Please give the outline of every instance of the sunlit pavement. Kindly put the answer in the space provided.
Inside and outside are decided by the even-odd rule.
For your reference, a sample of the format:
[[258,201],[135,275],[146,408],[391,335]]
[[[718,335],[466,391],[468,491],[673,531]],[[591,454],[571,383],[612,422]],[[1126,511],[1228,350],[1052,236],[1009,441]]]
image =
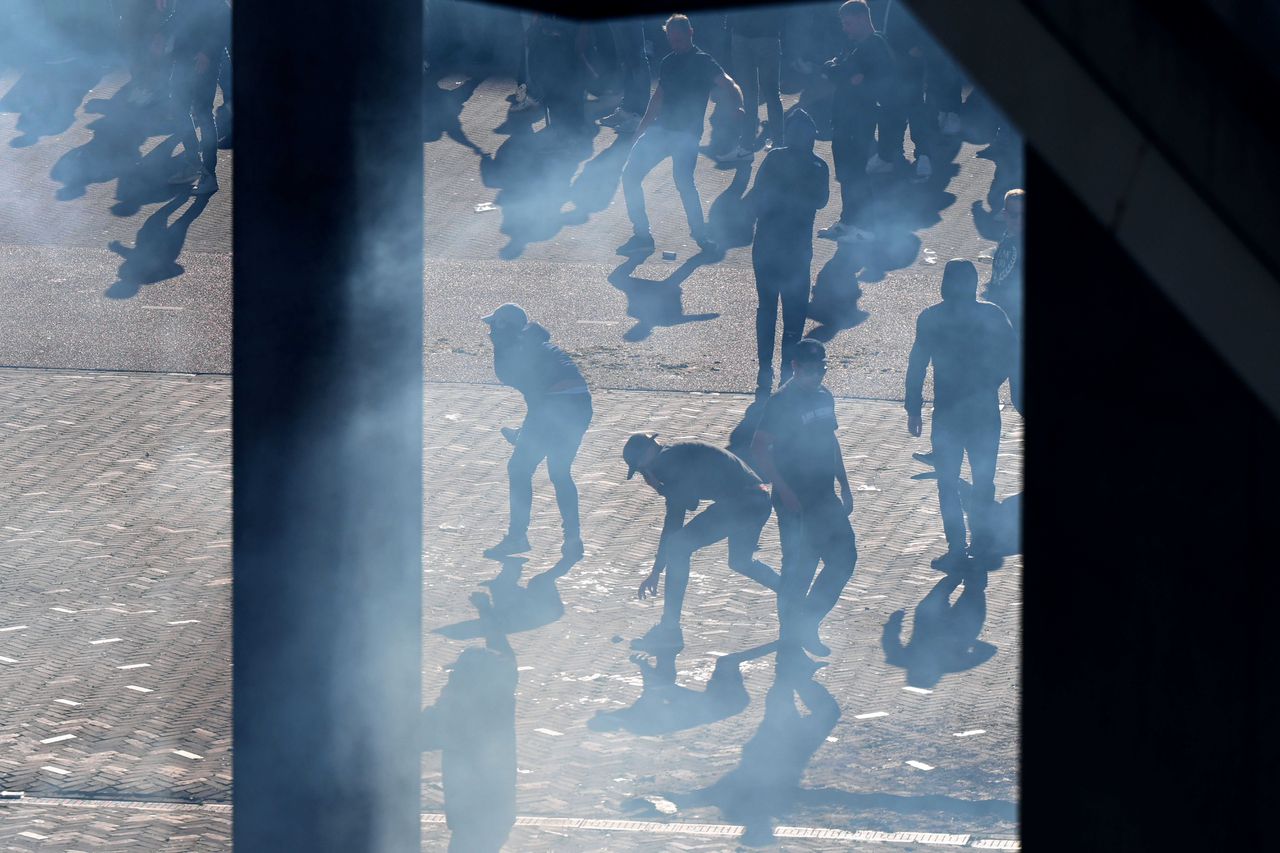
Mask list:
[[[676,296],[682,315],[719,315],[677,325],[645,324],[644,317],[669,317],[670,289],[647,303],[648,285],[679,269],[692,250],[665,166],[646,182],[658,248],[678,253],[625,271],[611,250],[629,234],[620,199],[513,251],[508,217],[523,215],[472,151],[447,135],[425,147],[428,176],[426,487],[424,702],[434,701],[471,628],[471,593],[487,589],[509,629],[518,664],[518,812],[509,849],[733,849],[744,816],[716,804],[770,732],[795,731],[795,768],[779,768],[777,813],[763,815],[785,849],[1007,847],[1016,836],[1020,557],[990,574],[979,638],[996,649],[989,661],[911,691],[904,670],[886,662],[881,637],[892,613],[905,608],[904,643],[914,630],[914,607],[945,577],[928,566],[944,549],[935,491],[909,453],[926,447],[906,434],[900,389],[915,314],[936,299],[941,260],[990,250],[969,207],[991,188],[993,165],[964,146],[937,221],[921,225],[913,253],[862,286],[862,322],[834,336],[829,384],[840,396],[841,438],[857,501],[858,569],[822,633],[834,652],[813,680],[839,709],[839,718],[763,727],[773,654],[741,662],[742,689],[728,711],[701,698],[718,657],[754,649],[776,638],[773,596],[727,570],[723,545],[697,555],[685,610],[685,649],[676,661],[676,687],[655,696],[678,731],[635,733],[626,724],[645,683],[628,644],[656,622],[661,603],[635,601],[635,588],[651,563],[662,515],[656,496],[637,480],[627,482],[619,453],[627,433],[646,428],[723,445],[746,408],[755,371],[749,248],[731,248],[723,261],[693,269]],[[110,99],[124,78],[107,74],[62,132],[18,148],[20,115],[0,114],[0,317],[0,374],[2,497],[6,510],[0,546],[0,778],[27,801],[0,801],[0,838],[12,849],[66,849],[136,838],[136,850],[227,850],[230,845],[230,378],[221,375],[229,369],[231,154],[223,151],[223,190],[185,224],[190,206],[142,194],[136,211],[117,207],[130,182],[110,176],[58,196],[70,152],[94,141],[95,98]],[[559,557],[558,519],[545,474],[537,479],[531,555],[519,575],[479,556],[506,525],[505,444],[496,428],[518,423],[522,408],[514,392],[468,382],[491,381],[489,350],[476,317],[508,299],[521,302],[579,359],[597,391],[596,415],[575,469],[582,492],[586,557],[565,576],[532,582]],[[120,288],[124,249],[157,236],[158,223],[187,229],[171,278]],[[486,81],[469,94],[459,126],[488,155],[500,149],[509,81]],[[429,848],[444,847],[439,754],[424,756],[424,838]],[[1021,420],[1006,408],[997,497],[1020,492]],[[698,176],[708,208],[735,180],[702,159]],[[760,557],[778,564],[777,528],[769,522]],[[825,268],[834,247],[819,240],[814,271]],[[591,151],[605,153],[615,134],[601,129]],[[144,800],[187,800],[182,810]],[[85,807],[84,796],[117,801]]]

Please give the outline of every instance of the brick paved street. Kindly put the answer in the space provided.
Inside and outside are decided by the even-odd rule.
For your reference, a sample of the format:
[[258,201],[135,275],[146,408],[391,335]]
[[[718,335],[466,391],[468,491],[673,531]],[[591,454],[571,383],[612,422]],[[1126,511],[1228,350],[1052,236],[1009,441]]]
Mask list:
[[[6,411],[4,450],[6,523],[0,662],[8,689],[3,698],[4,786],[33,796],[189,799],[215,803],[229,800],[229,383],[221,378],[7,371],[0,375],[0,400]],[[680,655],[671,714],[647,733],[642,720],[606,716],[640,700],[643,680],[627,644],[655,622],[660,604],[633,599],[656,542],[661,506],[638,480],[626,481],[618,450],[628,432],[641,427],[722,444],[750,401],[744,395],[598,392],[597,414],[576,465],[583,500],[587,555],[566,577],[530,582],[559,556],[558,517],[543,473],[538,477],[530,560],[518,584],[508,574],[490,586],[518,659],[519,812],[529,816],[722,824],[740,822],[718,808],[716,783],[737,768],[764,715],[764,698],[774,677],[772,655],[741,662],[742,688],[727,704],[701,696],[718,656],[748,650],[777,638],[771,593],[749,588],[725,568],[723,545],[697,555],[686,607],[686,651]],[[919,470],[898,404],[841,399],[842,443],[855,492],[860,554],[857,572],[823,631],[834,653],[814,680],[839,708],[839,718],[822,722],[800,793],[778,823],[790,826],[967,834],[979,839],[1015,836],[1020,560],[991,574],[981,639],[997,648],[994,658],[969,671],[944,676],[930,692],[908,691],[904,671],[885,663],[880,634],[892,611],[908,609],[904,639],[912,629],[912,609],[941,577],[927,566],[943,545],[932,484],[909,479]],[[425,627],[471,636],[467,597],[500,572],[479,554],[505,526],[505,444],[496,427],[516,423],[523,409],[515,393],[491,386],[432,384],[427,395]],[[433,702],[465,641],[430,632],[424,638],[424,702]],[[998,485],[1001,498],[1019,491],[1021,422],[1007,412]],[[0,805],[5,840],[24,850],[21,834],[46,819],[66,831],[91,832],[25,806]],[[442,809],[438,754],[424,757],[424,810]],[[565,849],[545,827],[513,849]],[[609,849],[647,848],[651,834],[617,833]],[[174,826],[174,834],[196,833],[215,850],[219,829]],[[769,523],[761,558],[778,563],[776,529]],[[688,849],[717,849],[722,841],[691,836]]]

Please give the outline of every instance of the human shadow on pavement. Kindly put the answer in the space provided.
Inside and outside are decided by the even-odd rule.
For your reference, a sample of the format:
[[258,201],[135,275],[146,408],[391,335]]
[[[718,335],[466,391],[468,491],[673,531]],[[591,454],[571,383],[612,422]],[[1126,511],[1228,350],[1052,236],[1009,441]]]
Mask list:
[[[986,592],[988,571],[971,561],[965,569],[944,576],[915,608],[912,634],[909,642],[902,642],[902,629],[906,610],[900,609],[891,614],[882,631],[882,646],[887,664],[905,669],[908,686],[932,690],[944,675],[968,670],[988,661],[998,652],[995,646],[978,639],[985,622],[987,610]],[[949,598],[962,584],[963,590],[953,605]]]
[[[577,559],[563,558],[547,570],[529,579],[525,586],[519,584],[526,558],[520,557],[506,557],[501,560],[502,569],[494,578],[484,582],[492,598],[492,612],[490,617],[506,635],[533,630],[554,623],[564,615],[564,607],[556,582],[568,573]],[[433,633],[455,640],[475,639],[484,636],[487,624],[485,619],[479,618],[460,622],[434,629]]]
[[74,122],[76,111],[86,96],[102,77],[102,65],[81,56],[47,61],[34,60],[24,68],[20,77],[0,99],[0,112],[19,113],[15,128],[21,133],[9,142],[15,148],[31,147],[45,137],[55,136],[69,129]]
[[[93,135],[89,141],[66,152],[52,167],[50,177],[62,185],[55,193],[60,202],[82,197],[89,185],[109,182],[118,179],[123,185],[130,175],[144,166],[139,151],[150,136],[171,135],[174,129],[163,107],[153,105],[142,107],[128,102],[128,86],[109,99],[93,99],[84,104],[85,113],[99,116],[86,126]],[[155,201],[172,197],[175,189],[165,184],[165,175],[154,175],[155,190],[163,190],[168,193]],[[172,153],[179,140],[174,134],[168,143],[168,153]],[[137,206],[123,213],[128,216],[137,212]]]
[[858,306],[863,293],[857,277],[866,262],[866,250],[857,244],[841,243],[834,254],[819,272],[816,278],[807,312],[808,318],[817,323],[805,335],[825,343],[832,340],[840,331],[850,329],[865,321],[871,315]]
[[124,258],[117,273],[118,279],[104,294],[111,299],[124,299],[134,297],[143,285],[156,283],[181,275],[185,270],[177,261],[183,248],[188,229],[209,203],[209,196],[195,197],[188,208],[171,224],[168,218],[190,199],[185,195],[173,199],[150,216],[139,230],[133,248],[126,247],[119,241],[112,241],[107,248]]
[[[663,795],[681,810],[710,806],[717,807],[727,821],[746,827],[740,842],[751,845],[773,844],[775,821],[785,818],[795,807],[806,767],[824,743],[841,716],[839,705],[827,689],[813,680],[808,671],[785,674],[780,670],[766,696],[764,717],[757,731],[743,747],[739,765],[710,786],[686,793],[668,793]],[[633,807],[647,805],[648,801],[630,801]],[[800,713],[796,699],[805,706],[807,713]]]
[[446,824],[452,833],[448,850],[481,853],[495,853],[502,848],[516,820],[516,770],[515,693],[519,679],[515,655],[497,619],[489,595],[477,591],[470,598],[477,611],[486,647],[469,647],[462,652],[451,667],[449,677],[436,702],[422,711],[419,730],[421,751],[440,750]]
[[584,164],[570,186],[569,199],[573,207],[562,214],[562,225],[580,225],[587,222],[591,214],[604,210],[611,204],[616,194],[622,172],[630,152],[634,135],[617,135],[611,143]]
[[608,282],[627,297],[626,313],[638,322],[623,334],[623,340],[634,342],[646,339],[656,327],[673,326],[716,319],[720,313],[684,314],[682,285],[698,267],[715,262],[722,256],[718,253],[701,252],[689,258],[664,279],[656,280],[637,277],[632,274],[646,258],[641,255],[631,256],[608,276]]
[[[529,244],[553,239],[567,221],[562,209],[567,202],[575,201],[574,177],[579,167],[593,152],[592,139],[596,130],[593,124],[584,134],[549,126],[536,131],[531,128],[517,127],[491,156],[480,161],[480,175],[485,186],[498,189],[494,202],[502,213],[501,233],[509,237],[509,243],[498,252],[501,258],[509,260],[519,257]],[[587,188],[579,186],[577,192],[584,192]]]
[[745,199],[752,172],[752,161],[747,161],[734,168],[734,177],[729,185],[712,203],[708,211],[707,222],[709,235],[723,248],[749,246],[753,242],[755,221],[750,207]]
[[484,79],[482,75],[472,75],[452,88],[444,88],[439,85],[444,78],[454,76],[441,71],[433,71],[423,79],[423,141],[427,143],[434,142],[446,137],[471,150],[480,157],[487,157],[486,152],[468,138],[460,123],[461,110]]
[[712,675],[702,691],[676,685],[675,651],[655,654],[652,663],[648,663],[644,654],[634,654],[629,658],[640,670],[643,682],[642,694],[632,706],[614,711],[599,711],[587,724],[592,731],[613,731],[624,729],[638,735],[661,735],[694,728],[734,716],[749,706],[750,698],[744,686],[741,666],[744,662],[764,656],[776,650],[776,641],[739,652],[718,657]]

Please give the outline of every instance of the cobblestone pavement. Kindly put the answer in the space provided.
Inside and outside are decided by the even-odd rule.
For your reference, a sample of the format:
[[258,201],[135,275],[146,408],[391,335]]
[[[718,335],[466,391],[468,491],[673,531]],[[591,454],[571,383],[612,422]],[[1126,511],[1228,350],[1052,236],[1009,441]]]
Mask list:
[[[716,824],[742,824],[726,797],[736,770],[772,738],[782,737],[782,754],[801,753],[779,783],[794,795],[771,818],[781,825],[858,831],[952,833],[974,841],[1015,837],[1020,559],[1012,558],[990,577],[981,639],[995,647],[994,658],[922,690],[909,690],[903,670],[886,663],[880,636],[891,613],[906,608],[904,639],[913,631],[913,608],[940,579],[927,562],[944,547],[932,483],[909,479],[920,470],[899,404],[840,399],[841,438],[855,491],[858,570],[822,633],[834,651],[805,700],[838,706],[839,716],[761,726],[774,660],[758,648],[777,637],[772,596],[727,571],[723,544],[696,556],[685,612],[686,649],[676,661],[677,685],[631,714],[608,715],[635,706],[645,683],[627,643],[656,621],[661,602],[636,602],[634,592],[656,546],[661,504],[643,483],[625,480],[619,449],[628,432],[642,428],[724,444],[751,399],[737,395],[602,391],[575,470],[582,493],[587,556],[559,581],[543,574],[559,554],[558,517],[544,473],[537,475],[531,558],[520,581],[479,554],[506,526],[505,443],[496,430],[523,415],[518,395],[492,386],[431,384],[427,388],[424,658],[424,703],[435,701],[450,665],[475,632],[469,594],[488,588],[510,634],[520,669],[518,813],[532,817]],[[0,679],[0,786],[44,797],[164,798],[223,804],[229,800],[229,381],[202,377],[9,371],[0,372],[5,540],[0,541]],[[38,816],[62,830],[115,838],[110,809],[92,821],[5,804],[0,837],[14,849],[70,849],[21,836]],[[517,829],[509,849],[602,849],[591,830],[540,825]],[[199,836],[188,849],[217,849],[222,819],[167,817],[161,830],[136,817],[139,831]],[[998,485],[1001,498],[1019,492],[1022,423],[1007,411]],[[718,656],[752,650],[741,663],[742,686],[727,704],[703,693]],[[424,811],[442,811],[438,753],[424,755]],[[604,848],[653,849],[654,833],[617,831]],[[670,840],[689,849],[724,849],[725,839],[694,835]],[[778,564],[776,529],[771,521],[762,543],[761,559]],[[781,839],[787,849],[823,849],[823,839]]]

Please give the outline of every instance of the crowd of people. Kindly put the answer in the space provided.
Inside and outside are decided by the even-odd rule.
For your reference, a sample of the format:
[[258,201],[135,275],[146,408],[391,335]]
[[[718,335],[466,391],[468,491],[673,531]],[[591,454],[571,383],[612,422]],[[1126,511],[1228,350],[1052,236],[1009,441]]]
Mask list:
[[[824,343],[802,336],[810,297],[815,216],[827,205],[830,168],[815,152],[815,139],[828,133],[841,195],[841,218],[817,234],[842,242],[874,241],[875,233],[865,215],[868,181],[899,173],[927,179],[933,172],[929,152],[940,136],[955,132],[959,77],[936,43],[897,5],[846,0],[836,10],[844,43],[820,65],[832,91],[828,131],[798,105],[783,113],[776,81],[786,33],[805,32],[804,25],[775,7],[723,14],[735,76],[697,42],[692,17],[673,14],[661,24],[668,49],[650,82],[643,57],[647,22],[633,19],[607,25],[625,92],[616,110],[599,121],[634,136],[621,181],[634,234],[617,250],[624,256],[644,256],[654,251],[641,181],[668,156],[692,237],[704,253],[718,252],[704,217],[694,173],[710,104],[730,115],[727,158],[739,159],[768,148],[746,200],[755,224],[752,258],[757,290],[757,404],[728,449],[701,442],[661,443],[656,433],[638,430],[621,449],[629,480],[636,473],[665,500],[666,514],[652,568],[639,585],[638,597],[656,596],[666,574],[662,620],[634,646],[649,651],[683,649],[681,613],[694,552],[727,538],[729,569],[777,593],[781,657],[802,666],[830,652],[818,630],[853,574],[857,556],[853,498],[840,449],[835,400],[823,384],[828,365]],[[993,521],[995,466],[1001,431],[1000,387],[1009,380],[1014,407],[1022,412],[1018,330],[1021,326],[1023,189],[1011,189],[1003,199],[1004,232],[992,259],[992,276],[980,301],[978,268],[968,259],[951,259],[942,270],[940,301],[920,314],[905,376],[906,431],[922,436],[925,373],[933,368],[932,451],[914,456],[933,467],[947,552],[932,562],[937,569],[962,576],[1003,557]],[[510,499],[509,532],[485,554],[499,560],[528,551],[533,472],[545,458],[564,528],[562,558],[573,563],[583,555],[578,496],[571,467],[593,416],[590,388],[572,359],[520,306],[508,302],[486,316],[499,381],[522,392],[528,411],[522,427],[502,431],[515,448],[508,465]],[[549,128],[562,121],[573,132],[583,125],[584,73],[601,74],[590,62],[588,28],[549,16],[525,16],[521,77],[511,110],[546,109]],[[778,571],[755,558],[761,530],[776,514],[783,556]],[[783,317],[779,385],[774,387],[775,338],[779,303]],[[916,149],[914,163],[907,165],[902,148],[908,126]],[[812,64],[812,43],[801,41],[794,62]],[[876,25],[873,6],[891,21],[886,33]],[[973,481],[960,478],[966,454]]]

